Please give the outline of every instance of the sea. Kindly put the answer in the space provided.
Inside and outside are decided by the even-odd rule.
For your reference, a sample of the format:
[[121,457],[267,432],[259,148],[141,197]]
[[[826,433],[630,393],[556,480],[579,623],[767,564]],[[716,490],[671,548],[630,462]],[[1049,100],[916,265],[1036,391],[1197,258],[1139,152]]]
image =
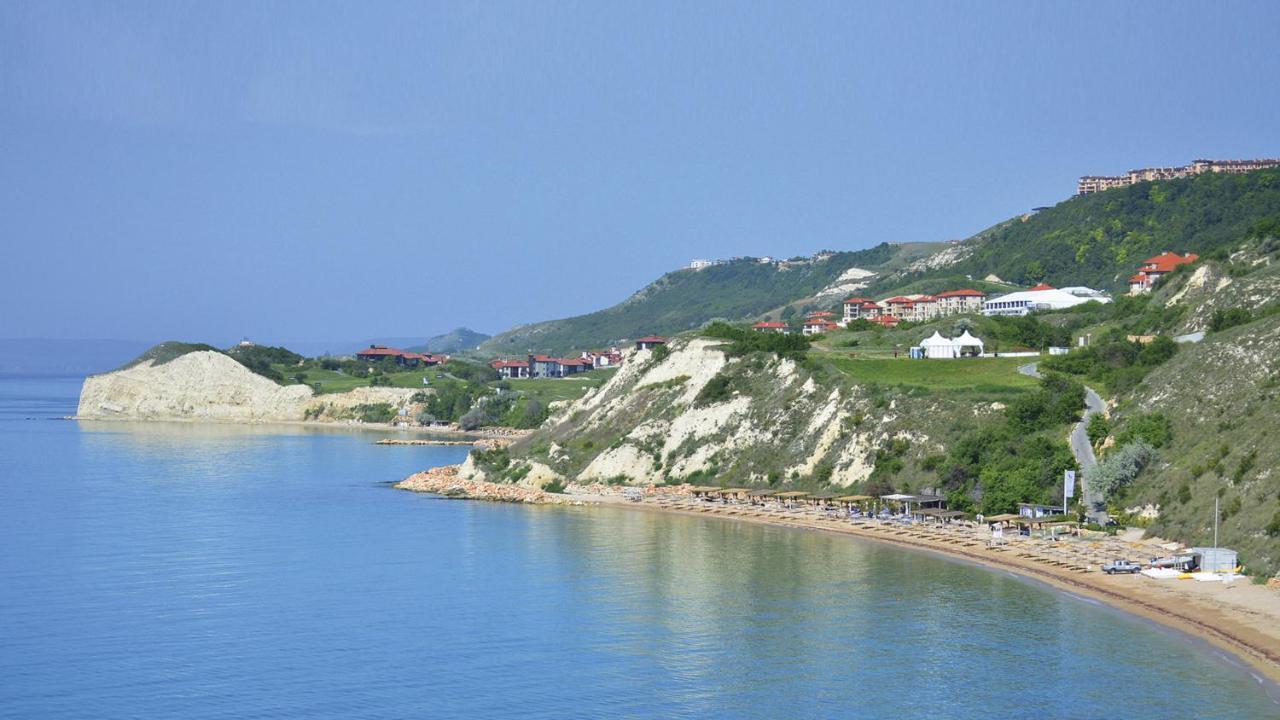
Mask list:
[[375,446],[380,434],[334,428],[72,421],[81,378],[0,377],[0,718],[486,718],[1277,718],[1280,712],[1271,688],[1238,661],[1177,632],[1028,580],[940,557],[828,534],[611,507],[531,507],[452,500],[394,490],[389,484],[423,468],[462,460],[463,447]]

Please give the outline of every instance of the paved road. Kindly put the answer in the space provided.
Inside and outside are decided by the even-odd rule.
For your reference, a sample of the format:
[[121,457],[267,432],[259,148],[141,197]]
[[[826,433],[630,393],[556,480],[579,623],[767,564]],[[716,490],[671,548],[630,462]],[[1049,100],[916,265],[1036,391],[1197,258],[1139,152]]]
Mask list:
[[[1081,490],[1088,513],[1091,517],[1100,514],[1105,515],[1103,498],[1090,490],[1088,478],[1097,466],[1097,459],[1087,434],[1087,426],[1092,415],[1105,411],[1105,405],[1101,397],[1092,389],[1085,386],[1085,396],[1086,408],[1081,421],[1074,426],[1070,435],[1071,449],[1081,470],[1080,479]],[[1025,375],[1037,378],[1041,377],[1035,362],[1018,367],[1019,372]]]

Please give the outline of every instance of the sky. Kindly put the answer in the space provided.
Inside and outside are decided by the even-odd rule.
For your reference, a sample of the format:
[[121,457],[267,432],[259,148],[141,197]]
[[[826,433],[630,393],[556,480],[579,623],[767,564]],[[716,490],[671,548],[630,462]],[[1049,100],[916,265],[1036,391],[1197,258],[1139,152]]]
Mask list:
[[398,3],[8,2],[0,13],[0,337],[279,342],[431,335],[462,325],[486,332],[607,307],[692,258],[796,254],[965,237],[1012,215],[1069,198],[1077,177],[1210,158],[1280,157],[1280,54],[1275,43],[1280,3],[1084,2],[718,3],[714,2]]

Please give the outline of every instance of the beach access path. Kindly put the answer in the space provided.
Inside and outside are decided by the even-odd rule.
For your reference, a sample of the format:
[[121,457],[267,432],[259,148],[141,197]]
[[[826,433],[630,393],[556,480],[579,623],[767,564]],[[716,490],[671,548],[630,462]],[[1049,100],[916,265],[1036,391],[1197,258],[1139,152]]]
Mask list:
[[[1104,511],[1104,498],[1091,489],[1088,479],[1097,467],[1097,459],[1087,432],[1089,421],[1093,415],[1105,411],[1105,403],[1095,390],[1085,385],[1085,398],[1086,408],[1081,420],[1073,427],[1069,440],[1072,452],[1081,470],[1081,487],[1085,505],[1089,510],[1090,519],[1098,519],[1097,516]],[[1018,368],[1019,372],[1030,377],[1039,378],[1038,363],[1029,363]],[[1101,518],[1105,523],[1105,516]]]

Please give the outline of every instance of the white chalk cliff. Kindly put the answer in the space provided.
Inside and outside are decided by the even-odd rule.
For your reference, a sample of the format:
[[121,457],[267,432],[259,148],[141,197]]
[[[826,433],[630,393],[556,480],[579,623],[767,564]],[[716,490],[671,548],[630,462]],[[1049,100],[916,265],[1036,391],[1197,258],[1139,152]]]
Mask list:
[[319,415],[321,420],[342,409],[368,403],[389,403],[403,408],[414,391],[400,388],[361,388],[345,393],[315,396],[311,388],[304,385],[282,386],[249,370],[234,359],[217,352],[197,350],[162,364],[149,360],[115,371],[85,378],[76,415],[81,418],[155,420],[200,420],[246,422],[295,421]]

